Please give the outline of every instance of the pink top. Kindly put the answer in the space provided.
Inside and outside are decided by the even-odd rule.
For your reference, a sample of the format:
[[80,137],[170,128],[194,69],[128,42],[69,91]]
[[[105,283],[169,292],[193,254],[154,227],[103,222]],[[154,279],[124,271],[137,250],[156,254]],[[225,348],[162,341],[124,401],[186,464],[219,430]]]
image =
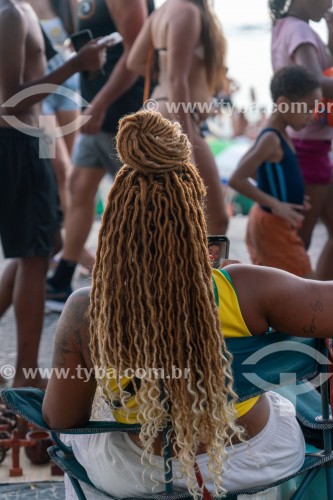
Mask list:
[[[323,70],[332,65],[332,59],[328,49],[319,36],[306,22],[293,16],[289,16],[276,21],[273,27],[272,33],[271,54],[272,64],[274,72],[288,65],[295,63],[294,58],[295,52],[300,45],[305,44],[310,44],[314,46],[318,55],[318,60]],[[315,120],[309,126],[296,133],[292,128],[288,131],[292,137],[301,139],[324,140],[329,140],[333,138],[333,127],[324,126]]]

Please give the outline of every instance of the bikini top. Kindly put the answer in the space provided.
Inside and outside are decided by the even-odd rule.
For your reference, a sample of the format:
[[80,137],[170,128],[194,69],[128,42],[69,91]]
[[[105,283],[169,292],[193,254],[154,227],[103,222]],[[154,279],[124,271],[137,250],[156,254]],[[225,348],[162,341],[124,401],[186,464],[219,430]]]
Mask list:
[[[204,46],[201,44],[194,50],[194,54],[202,61],[204,60],[205,54]],[[162,47],[160,48],[156,48],[155,50],[157,53],[162,51],[166,51],[169,49]]]

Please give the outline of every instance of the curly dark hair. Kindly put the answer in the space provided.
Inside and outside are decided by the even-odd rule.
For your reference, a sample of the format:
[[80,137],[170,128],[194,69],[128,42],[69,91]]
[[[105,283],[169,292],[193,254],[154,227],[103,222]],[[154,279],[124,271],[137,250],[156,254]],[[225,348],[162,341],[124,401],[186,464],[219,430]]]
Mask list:
[[320,87],[320,83],[316,76],[301,66],[293,65],[280,69],[274,76],[271,81],[270,90],[273,101],[276,102],[279,97],[284,96],[292,101],[296,101],[303,98],[312,91]]
[[287,16],[287,4],[288,4],[292,3],[287,1],[289,0],[268,0],[268,4],[273,22],[277,21],[276,20]]

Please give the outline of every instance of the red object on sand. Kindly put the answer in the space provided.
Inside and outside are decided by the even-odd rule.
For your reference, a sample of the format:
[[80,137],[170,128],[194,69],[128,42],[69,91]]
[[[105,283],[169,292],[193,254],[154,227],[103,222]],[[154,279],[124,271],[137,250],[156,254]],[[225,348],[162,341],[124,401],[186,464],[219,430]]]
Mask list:
[[34,440],[24,439],[20,438],[18,430],[13,430],[11,439],[0,439],[0,446],[8,448],[12,448],[12,466],[10,469],[10,477],[17,477],[22,475],[23,471],[20,466],[19,455],[20,447],[25,447],[32,446],[36,444]]

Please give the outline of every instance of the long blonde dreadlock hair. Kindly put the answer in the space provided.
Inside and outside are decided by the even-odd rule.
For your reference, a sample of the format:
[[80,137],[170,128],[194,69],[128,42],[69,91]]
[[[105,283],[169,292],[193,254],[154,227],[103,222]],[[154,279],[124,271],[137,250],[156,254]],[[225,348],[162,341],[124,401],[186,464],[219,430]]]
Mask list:
[[[120,403],[124,403],[128,396],[121,386],[121,376],[126,369],[143,370],[150,374],[152,368],[163,369],[164,378],[143,377],[138,384],[133,377],[139,408],[138,418],[142,426],[140,436],[143,447],[143,455],[152,464],[153,444],[162,428],[169,425],[173,434],[173,448],[188,479],[189,492],[196,496],[200,491],[195,479],[193,468],[198,444],[205,443],[209,457],[209,469],[214,480],[216,494],[222,494],[221,471],[226,455],[225,449],[233,435],[240,432],[234,423],[235,415],[230,360],[222,337],[213,293],[211,269],[207,247],[207,235],[203,207],[205,189],[197,170],[191,163],[191,147],[179,124],[170,122],[158,113],[142,111],[125,117],[120,122],[117,144],[119,155],[124,165],[119,172],[110,193],[100,229],[96,262],[93,273],[90,313],[90,345],[93,364],[104,369],[112,367],[119,376],[117,382],[120,394]],[[172,378],[175,367],[181,371],[182,377]]]

